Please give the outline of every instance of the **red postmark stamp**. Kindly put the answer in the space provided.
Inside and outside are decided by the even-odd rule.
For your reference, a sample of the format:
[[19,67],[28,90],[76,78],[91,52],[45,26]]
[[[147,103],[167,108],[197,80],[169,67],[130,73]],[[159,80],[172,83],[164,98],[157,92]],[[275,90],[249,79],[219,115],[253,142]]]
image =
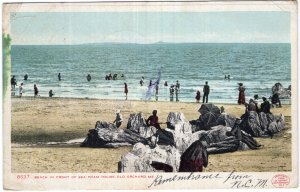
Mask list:
[[275,175],[272,179],[272,183],[274,187],[279,188],[283,188],[289,185],[290,183],[290,179],[287,175],[283,174],[279,174]]

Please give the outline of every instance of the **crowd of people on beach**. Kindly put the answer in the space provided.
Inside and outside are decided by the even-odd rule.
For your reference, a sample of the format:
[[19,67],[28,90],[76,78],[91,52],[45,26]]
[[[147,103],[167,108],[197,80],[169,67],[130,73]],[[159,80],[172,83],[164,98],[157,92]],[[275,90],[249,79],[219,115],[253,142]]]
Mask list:
[[[173,102],[175,97],[175,101],[179,103],[180,84],[177,79],[176,83],[169,86],[167,81],[164,82],[163,86],[169,89],[170,101]],[[253,108],[251,102],[255,103],[255,99],[250,99],[248,104],[246,103],[245,94],[246,89],[242,83],[238,83],[238,91],[239,91],[237,104],[250,106],[250,110]],[[203,92],[202,103],[208,103],[208,99],[210,92],[210,86],[208,85],[208,81],[206,81],[203,87]],[[271,99],[271,104],[277,106],[281,107],[281,102],[277,93],[268,98]],[[159,93],[159,83],[155,82],[153,83],[150,79],[148,87],[149,88],[155,84],[155,100],[158,101]],[[13,75],[10,80],[12,93],[13,97],[15,94],[15,90],[17,85],[17,81],[15,76]],[[125,100],[129,99],[128,96],[129,88],[127,82],[124,82],[124,88]],[[106,80],[118,80],[118,74],[110,74],[105,77]],[[200,103],[201,97],[201,91],[197,89],[195,99],[197,103]],[[22,82],[19,86],[19,96],[22,97],[24,90],[24,83]],[[33,96],[38,98],[39,94],[39,90],[36,84],[34,84],[34,92]],[[267,104],[267,97],[261,97],[264,101],[266,107],[264,107],[263,111],[268,111],[269,104]],[[139,81],[140,86],[144,86],[145,82],[144,81],[145,79],[142,75],[140,82]],[[87,74],[86,78],[89,83],[92,79],[91,74]],[[49,97],[53,97],[55,94],[52,88],[49,92]],[[61,73],[58,73],[58,81],[62,81],[62,77]],[[24,76],[24,81],[27,81],[29,77],[27,73]],[[225,75],[225,79],[230,80],[230,75]],[[121,77],[124,78],[124,74],[122,74]]]

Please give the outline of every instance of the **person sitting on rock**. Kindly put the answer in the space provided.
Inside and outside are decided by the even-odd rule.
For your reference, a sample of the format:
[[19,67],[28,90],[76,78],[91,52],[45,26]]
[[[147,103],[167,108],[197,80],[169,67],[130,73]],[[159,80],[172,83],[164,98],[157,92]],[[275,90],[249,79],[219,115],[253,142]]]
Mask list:
[[122,114],[121,116],[120,110],[117,110],[116,113],[116,118],[113,123],[116,123],[116,127],[119,128],[121,125],[123,121]]
[[262,97],[263,101],[263,104],[262,102],[260,112],[268,113],[272,113],[270,111],[270,104],[268,100],[267,101],[266,97]]
[[157,110],[153,110],[152,115],[148,118],[146,122],[147,124],[147,126],[153,126],[158,129],[161,129],[159,122],[159,120],[157,114]]
[[277,93],[274,93],[271,100],[272,104],[273,105],[277,105],[278,102],[279,106],[280,108],[281,106],[281,102]]
[[252,98],[249,100],[249,104],[246,104],[247,110],[248,111],[254,111],[258,112],[258,109],[257,104]]

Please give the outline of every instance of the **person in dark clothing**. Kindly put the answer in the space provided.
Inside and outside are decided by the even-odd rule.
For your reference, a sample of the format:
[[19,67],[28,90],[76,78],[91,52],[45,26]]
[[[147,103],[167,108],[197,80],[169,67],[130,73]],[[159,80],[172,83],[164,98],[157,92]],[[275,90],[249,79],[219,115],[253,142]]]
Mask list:
[[12,76],[11,81],[11,89],[14,90],[15,90],[15,86],[17,85],[17,79],[16,81],[15,76]]
[[273,95],[271,100],[272,104],[278,105],[277,104],[278,102],[279,106],[279,107],[283,107],[281,106],[281,102],[277,93],[276,93],[274,94]]
[[180,85],[178,79],[176,82],[176,87],[179,91],[180,88]]
[[239,88],[238,89],[239,91],[238,104],[245,104],[245,89],[243,85],[243,83],[239,83]]
[[54,93],[52,90],[52,88],[49,92],[49,97],[53,97]]
[[203,94],[204,92],[203,97],[203,104],[206,100],[206,103],[208,103],[208,96],[210,92],[210,88],[207,81],[206,80],[203,90]]
[[166,86],[168,86],[168,82],[166,81],[165,80],[164,86],[168,87]]
[[207,149],[203,141],[204,140],[200,138],[200,140],[198,140],[191,144],[185,151],[181,156],[180,160],[181,158],[179,169],[178,173],[179,172],[201,172],[203,171],[203,167],[207,167],[208,163],[208,154]]
[[126,96],[126,100],[127,100],[128,88],[127,83],[124,83],[124,92]]
[[266,113],[271,113],[270,110],[270,105],[269,101],[265,98],[267,97],[262,97],[263,101],[262,105],[261,103],[261,107],[260,111]]
[[39,92],[37,87],[35,83],[34,86],[34,97],[38,96],[38,92]]
[[24,80],[28,80],[28,74],[25,74],[24,76]]
[[152,80],[150,80],[149,85],[150,87],[152,84]]
[[61,81],[61,73],[59,73],[58,76],[58,80]]
[[176,86],[172,85],[170,87],[170,101],[173,101],[174,99],[174,90],[175,92],[174,87]]
[[179,91],[179,87],[176,86],[175,89],[176,102],[180,101],[179,100],[178,95]]
[[91,80],[91,75],[89,73],[87,76],[87,81],[90,82]]
[[201,98],[201,94],[199,90],[197,90],[195,98],[197,103],[199,103]]
[[158,101],[158,94],[159,86],[157,84],[155,88],[156,89],[155,98],[156,96],[156,101]]
[[157,110],[153,110],[152,115],[148,118],[146,122],[147,126],[153,126],[158,129],[161,129],[159,122],[159,120],[157,114]]
[[108,80],[112,80],[112,75],[110,74],[109,73]]
[[143,86],[144,82],[144,77],[142,77],[140,81],[140,85]]

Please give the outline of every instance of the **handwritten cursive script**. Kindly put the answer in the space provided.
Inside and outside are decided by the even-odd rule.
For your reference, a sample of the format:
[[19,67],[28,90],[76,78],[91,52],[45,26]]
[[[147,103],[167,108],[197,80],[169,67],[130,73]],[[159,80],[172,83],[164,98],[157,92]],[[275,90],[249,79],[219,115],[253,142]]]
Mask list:
[[231,188],[263,188],[267,187],[267,185],[268,179],[254,178],[250,175],[246,174],[241,174],[233,172],[231,172],[226,178],[223,183],[229,183],[231,186]]
[[147,187],[149,188],[153,186],[156,186],[177,181],[183,181],[202,180],[219,179],[221,178],[219,174],[220,173],[206,174],[196,174],[192,172],[187,176],[184,176],[175,174],[174,176],[167,178],[162,178],[164,177],[160,175],[156,177],[152,183]]
[[207,180],[212,180],[215,182],[222,182],[223,179],[223,184],[228,185],[232,188],[265,188],[267,187],[268,179],[256,178],[252,178],[254,177],[250,175],[245,173],[238,173],[232,172],[227,175],[223,176],[225,175],[218,173],[198,173],[192,172],[187,175],[181,175],[183,174],[177,175],[178,174],[173,175],[170,177],[164,177],[161,175],[157,175],[156,177],[148,187],[148,188],[157,186],[169,183],[180,181],[186,181]]

